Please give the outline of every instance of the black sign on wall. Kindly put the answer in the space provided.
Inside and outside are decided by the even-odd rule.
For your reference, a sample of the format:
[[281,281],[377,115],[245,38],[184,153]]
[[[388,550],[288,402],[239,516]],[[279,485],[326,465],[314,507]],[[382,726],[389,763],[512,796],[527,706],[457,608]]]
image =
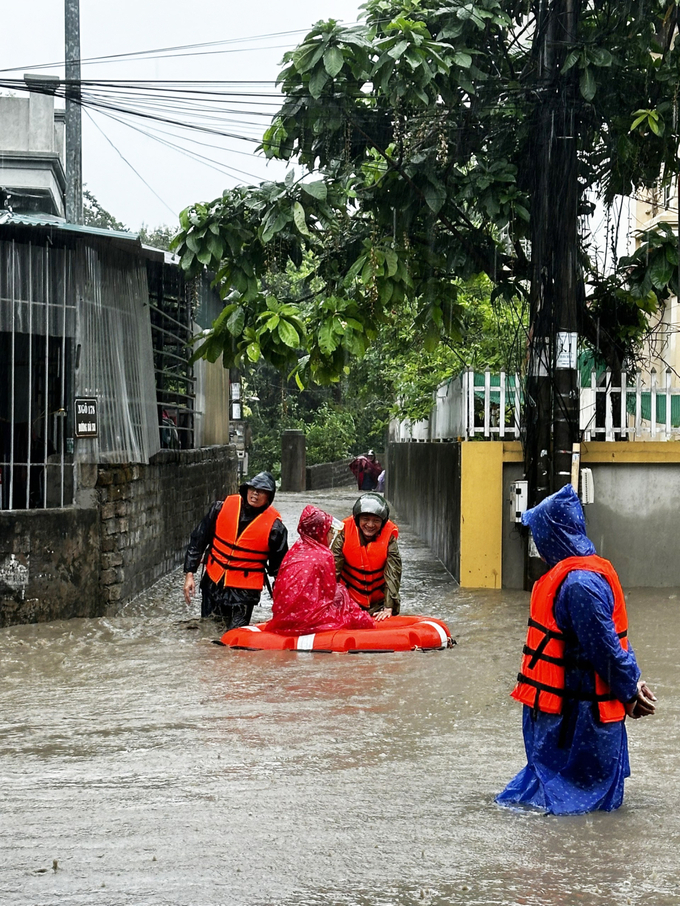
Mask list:
[[75,435],[78,437],[98,437],[97,403],[96,398],[77,398],[75,401]]

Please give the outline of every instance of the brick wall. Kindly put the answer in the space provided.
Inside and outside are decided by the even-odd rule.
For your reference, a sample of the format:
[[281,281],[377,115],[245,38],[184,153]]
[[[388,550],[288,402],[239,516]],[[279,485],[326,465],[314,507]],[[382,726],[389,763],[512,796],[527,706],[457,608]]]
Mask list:
[[234,446],[216,446],[196,450],[160,451],[148,465],[86,467],[81,469],[79,491],[88,505],[57,509],[0,512],[0,626],[81,617],[97,617],[114,610],[182,562],[189,535],[213,502],[237,489],[237,460]]
[[97,489],[100,502],[101,537],[101,565],[100,580],[102,596],[108,605],[127,600],[182,563],[186,546],[191,532],[205,514],[213,501],[235,492],[237,485],[237,464],[235,448],[231,446],[215,446],[195,450],[161,451],[146,465],[99,467]]
[[306,467],[306,490],[312,490],[356,485],[356,479],[349,469],[350,458],[334,462],[320,464]]
[[62,509],[7,511],[0,512],[0,627],[20,623],[43,622],[58,619],[101,615],[105,612],[98,596],[99,582],[99,523],[96,510],[71,507]]

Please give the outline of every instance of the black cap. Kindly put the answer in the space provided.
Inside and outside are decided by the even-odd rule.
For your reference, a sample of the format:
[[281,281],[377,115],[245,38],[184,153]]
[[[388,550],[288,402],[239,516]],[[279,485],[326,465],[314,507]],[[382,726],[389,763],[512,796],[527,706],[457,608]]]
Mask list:
[[263,471],[254,476],[253,478],[245,482],[240,486],[239,491],[244,498],[246,494],[249,487],[250,488],[267,491],[269,494],[269,503],[273,501],[276,491],[276,484],[273,475],[267,471]]

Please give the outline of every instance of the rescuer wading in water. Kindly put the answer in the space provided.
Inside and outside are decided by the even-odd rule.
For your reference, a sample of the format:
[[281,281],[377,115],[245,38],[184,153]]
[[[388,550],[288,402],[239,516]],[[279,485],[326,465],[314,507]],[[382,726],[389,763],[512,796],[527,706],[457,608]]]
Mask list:
[[272,505],[276,489],[274,478],[269,472],[262,472],[240,486],[239,492],[213,504],[204,518],[192,533],[185,557],[184,598],[189,604],[196,590],[194,575],[205,553],[205,570],[200,585],[202,593],[201,617],[214,615],[223,619],[228,629],[249,625],[254,606],[258,604],[265,579],[265,570],[274,577],[288,549],[287,532],[278,512]]
[[398,614],[400,609],[399,591],[401,579],[402,563],[397,541],[399,532],[397,526],[389,520],[389,506],[380,494],[369,492],[358,498],[353,508],[353,515],[343,520],[343,528],[332,543],[331,549],[334,556],[338,580],[346,586],[352,599],[379,621]]
[[595,548],[586,535],[583,510],[574,488],[569,484],[522,515],[522,523],[530,527],[538,552],[552,569],[534,585],[531,598],[529,627],[518,681],[512,695],[523,704],[523,733],[528,763],[495,799],[500,805],[533,807],[558,816],[619,808],[623,800],[624,780],[630,773],[625,717],[639,718],[654,713],[656,697],[641,679],[635,655],[628,641],[626,606],[620,583],[612,564],[596,555]]

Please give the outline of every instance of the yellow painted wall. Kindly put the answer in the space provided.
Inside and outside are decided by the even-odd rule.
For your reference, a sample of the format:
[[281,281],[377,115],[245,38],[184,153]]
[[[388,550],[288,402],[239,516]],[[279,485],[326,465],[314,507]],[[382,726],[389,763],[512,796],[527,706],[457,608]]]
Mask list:
[[500,588],[502,583],[502,528],[504,443],[498,442],[481,443],[468,442],[461,444],[461,521],[460,544],[460,583],[462,587],[475,588]]
[[680,442],[665,442],[643,441],[639,442],[581,442],[581,465],[587,465],[591,463],[676,463],[680,462]]
[[[466,442],[461,444],[461,521],[460,544],[460,583],[463,588],[500,588],[502,584],[502,518],[504,505],[503,468],[504,462],[521,462],[523,458],[521,444],[517,442]],[[680,463],[680,443],[664,442],[590,442],[581,444],[581,465],[586,466],[591,463],[643,464],[648,463]]]

